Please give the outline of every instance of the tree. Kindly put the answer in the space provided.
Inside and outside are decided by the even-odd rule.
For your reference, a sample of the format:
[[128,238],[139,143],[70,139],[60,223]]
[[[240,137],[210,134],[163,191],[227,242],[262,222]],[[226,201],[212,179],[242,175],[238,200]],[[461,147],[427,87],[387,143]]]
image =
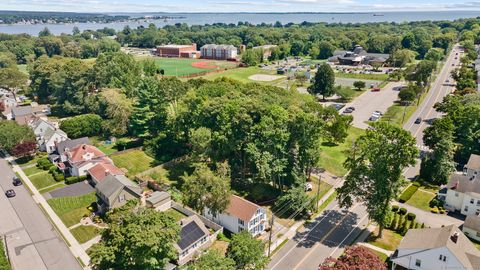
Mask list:
[[355,81],[353,84],[354,87],[359,91],[360,91],[366,87],[366,82],[364,81]]
[[441,61],[445,55],[445,53],[443,49],[439,48],[431,48],[425,55],[425,60],[431,60],[437,62]]
[[353,120],[353,117],[350,115],[343,115],[336,113],[335,113],[331,120],[328,122],[325,128],[326,130],[326,137],[329,142],[334,144],[343,143],[348,135],[348,131]]
[[37,148],[37,143],[34,141],[23,141],[14,146],[11,150],[10,153],[16,157],[23,157],[30,156],[34,154]]
[[193,264],[188,266],[188,270],[198,270],[202,269],[217,270],[235,270],[235,261],[228,257],[221,255],[218,251],[214,249],[210,249],[205,253],[198,258]]
[[311,201],[309,197],[306,193],[303,186],[299,185],[290,189],[278,198],[275,204],[277,208],[284,206],[285,214],[290,215],[288,214],[296,213],[300,215],[300,216],[307,213],[307,211],[312,209]]
[[360,201],[365,204],[370,218],[379,224],[380,228],[378,237],[382,237],[383,228],[387,222],[388,216],[390,209],[389,204],[398,194],[402,185],[402,180],[401,175],[404,168],[415,164],[415,160],[418,155],[418,151],[415,140],[411,134],[401,128],[382,122],[373,124],[373,130],[367,130],[365,135],[360,136],[350,152],[350,156],[346,160],[344,165],[350,172],[347,176],[344,185],[337,189],[340,205],[344,207],[350,207],[354,201]]
[[126,134],[128,130],[129,122],[131,116],[132,110],[132,100],[127,98],[125,94],[124,95],[120,89],[102,89],[101,94],[102,100],[106,106],[105,111],[105,115],[107,119],[104,123],[104,129],[110,134],[116,136],[121,136]]
[[415,52],[407,49],[402,49],[394,52],[392,54],[389,60],[394,67],[404,67],[408,64],[412,63],[415,60],[416,54]]
[[254,239],[248,231],[243,231],[239,233],[234,235],[230,244],[227,251],[227,257],[232,259],[235,261],[236,267],[235,269],[254,270],[259,270],[264,269],[267,263],[267,259],[265,255],[265,250],[263,242],[260,240]]
[[263,62],[263,50],[261,49],[247,49],[242,55],[242,61],[245,65],[250,66],[255,66]]
[[367,269],[378,270],[387,270],[386,264],[381,260],[379,256],[372,252],[369,248],[358,245],[352,246],[346,248],[344,252],[338,259],[331,257],[327,258],[324,263],[320,264],[319,270],[363,270]]
[[100,135],[102,126],[102,119],[99,115],[93,114],[85,114],[83,115],[75,116],[62,121],[60,124],[61,129],[68,134],[69,138],[73,139],[85,136],[96,136]]
[[3,52],[1,53],[0,54],[0,68],[16,68],[16,58],[14,54],[9,52]]
[[46,27],[42,29],[38,34],[39,37],[43,37],[52,36],[52,34],[48,28]]
[[13,68],[0,68],[0,87],[8,89],[11,91],[15,92],[15,90],[23,87],[27,85],[28,77],[28,76],[19,70],[17,70],[19,69],[15,67]]
[[203,164],[198,164],[194,171],[190,176],[186,175],[182,176],[182,180],[184,181],[183,188],[185,196],[184,197],[184,202],[197,211],[201,212],[208,208],[211,213],[215,214],[224,212],[228,206],[231,194],[230,187],[230,182],[228,172],[217,170],[215,173]]
[[164,269],[166,263],[171,260],[175,259],[177,252],[174,245],[179,239],[180,226],[174,218],[164,212],[159,212],[149,208],[138,207],[129,203],[121,208],[116,210],[108,216],[109,226],[102,233],[102,240],[90,248],[89,253],[94,269],[102,270],[113,269],[125,270],[130,269]]
[[416,99],[417,95],[417,94],[414,90],[409,88],[405,88],[400,91],[398,97],[399,95],[400,100],[403,104],[407,105],[414,101]]
[[147,76],[155,76],[159,74],[160,74],[160,67],[158,67],[154,59],[146,59],[141,62],[142,70],[143,68],[143,73]]
[[320,59],[326,59],[332,56],[335,49],[335,48],[331,43],[324,41],[323,41],[319,43],[319,53],[317,58]]
[[332,69],[328,64],[325,63],[320,65],[315,76],[314,80],[312,84],[308,89],[308,92],[313,95],[322,95],[323,100],[324,99],[333,95],[335,91],[334,85],[335,81],[334,73]]
[[15,146],[24,142],[31,141],[35,141],[35,136],[30,128],[26,125],[22,126],[18,124],[14,121],[0,120],[0,147],[10,152]]

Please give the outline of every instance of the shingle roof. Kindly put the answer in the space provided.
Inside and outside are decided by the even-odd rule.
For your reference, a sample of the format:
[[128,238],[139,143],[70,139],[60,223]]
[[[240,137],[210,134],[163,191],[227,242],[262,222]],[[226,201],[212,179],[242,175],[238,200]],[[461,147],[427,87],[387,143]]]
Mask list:
[[177,243],[178,247],[182,250],[184,250],[205,236],[210,235],[208,230],[200,219],[195,215],[189,217],[182,220],[182,227],[180,233],[180,239]]
[[155,191],[145,200],[153,205],[154,205],[158,203],[170,198],[171,196],[168,192],[160,191]]
[[468,162],[465,167],[469,168],[467,169],[480,170],[480,157],[479,155],[471,154],[469,159]]
[[96,185],[96,190],[109,200],[109,202],[113,201],[120,192],[125,188],[129,190],[140,197],[142,193],[142,189],[136,184],[124,176],[122,175],[112,176],[114,175],[107,175],[103,181]]
[[257,210],[260,206],[245,199],[235,195],[230,196],[230,201],[228,207],[227,206],[226,212],[232,216],[234,216],[244,221],[250,221],[255,214]]
[[477,179],[473,177],[468,177],[467,175],[454,173],[454,174],[450,175],[449,182],[447,185],[447,187],[453,190],[455,190],[462,193],[476,193],[480,194],[480,179]]
[[87,160],[85,157],[87,155],[91,156],[88,160],[98,158],[106,156],[103,152],[94,146],[85,144],[80,144],[82,145],[78,145],[69,151],[69,161],[74,163],[83,161]]
[[99,182],[103,181],[109,174],[114,175],[124,175],[124,172],[114,165],[109,163],[99,163],[92,167],[92,168],[88,169],[89,174],[93,177]]
[[[398,246],[397,250],[406,249],[433,249],[443,247],[447,247],[450,251],[466,269],[478,269],[480,258],[480,252],[462,232],[453,225],[440,228],[414,229],[409,230]],[[453,235],[457,235],[457,239],[455,243],[453,239]],[[402,256],[409,256],[407,254]]]
[[65,151],[67,149],[72,149],[79,145],[84,144],[89,145],[90,143],[88,137],[84,137],[82,138],[75,139],[71,140],[68,140],[61,142],[57,144],[57,151],[59,155],[62,155]]
[[44,140],[47,141],[51,139],[54,134],[58,134],[64,137],[68,138],[67,134],[63,131],[59,129],[53,129],[49,127],[45,132],[44,135]]
[[30,106],[17,106],[12,108],[12,112],[16,117],[21,116],[23,116],[34,113],[33,112],[33,108]]
[[474,230],[478,232],[480,232],[480,217],[476,215],[469,215],[471,216],[467,216],[467,218],[466,218],[463,226],[466,228],[468,228]]

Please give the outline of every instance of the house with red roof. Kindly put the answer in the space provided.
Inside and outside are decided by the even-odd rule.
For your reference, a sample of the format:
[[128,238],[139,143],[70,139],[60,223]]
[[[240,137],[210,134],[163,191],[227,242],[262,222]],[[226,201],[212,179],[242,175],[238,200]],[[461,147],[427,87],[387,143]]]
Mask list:
[[121,175],[125,175],[125,173],[120,169],[111,163],[97,163],[97,164],[87,170],[88,173],[91,177],[91,181],[94,186],[98,184],[104,180],[108,175],[116,176]]
[[233,233],[238,233],[246,229],[253,237],[262,234],[265,230],[267,226],[267,217],[266,210],[260,206],[241,197],[234,195],[232,195],[227,209],[222,213],[212,213],[208,208],[204,210],[204,215],[205,217],[222,226]]
[[94,146],[86,144],[81,144],[65,152],[67,159],[65,163],[66,167],[72,176],[82,176],[87,175],[89,169],[100,163],[106,163],[113,164],[112,160],[107,157],[104,153]]

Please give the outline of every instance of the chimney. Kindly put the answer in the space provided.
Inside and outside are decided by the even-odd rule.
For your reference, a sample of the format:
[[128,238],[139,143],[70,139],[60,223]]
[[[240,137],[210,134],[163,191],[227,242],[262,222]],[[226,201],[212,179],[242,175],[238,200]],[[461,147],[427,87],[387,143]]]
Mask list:
[[84,143],[82,146],[83,151],[84,150],[86,150],[86,145]]
[[452,242],[457,243],[458,237],[459,236],[458,232],[454,232],[454,233],[451,237]]
[[105,176],[108,176],[110,172],[109,168],[108,170],[107,168],[105,171]]

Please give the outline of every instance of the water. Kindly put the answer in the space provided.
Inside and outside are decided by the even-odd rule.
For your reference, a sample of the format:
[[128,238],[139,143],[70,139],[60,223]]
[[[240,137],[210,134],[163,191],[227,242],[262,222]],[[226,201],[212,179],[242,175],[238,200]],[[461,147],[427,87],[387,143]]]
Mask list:
[[[371,13],[166,13],[161,15],[176,17],[186,17],[182,19],[173,19],[166,22],[162,20],[151,20],[139,22],[90,23],[62,24],[21,25],[0,25],[0,32],[12,34],[26,33],[32,35],[37,35],[44,27],[48,27],[52,33],[57,35],[63,33],[72,33],[73,26],[77,26],[81,31],[86,30],[96,30],[106,27],[121,30],[128,25],[132,28],[140,26],[147,26],[152,22],[158,27],[162,27],[168,24],[185,23],[189,25],[200,25],[216,23],[236,23],[240,21],[246,21],[253,24],[268,23],[274,23],[279,20],[282,24],[291,23],[300,23],[304,21],[313,22],[344,23],[390,22],[396,22],[419,21],[430,20],[434,21],[441,20],[453,20],[461,18],[472,18],[480,16],[480,11],[433,11],[431,12],[393,12]],[[374,14],[381,14],[384,16],[374,16]],[[150,15],[146,13],[144,15]]]

